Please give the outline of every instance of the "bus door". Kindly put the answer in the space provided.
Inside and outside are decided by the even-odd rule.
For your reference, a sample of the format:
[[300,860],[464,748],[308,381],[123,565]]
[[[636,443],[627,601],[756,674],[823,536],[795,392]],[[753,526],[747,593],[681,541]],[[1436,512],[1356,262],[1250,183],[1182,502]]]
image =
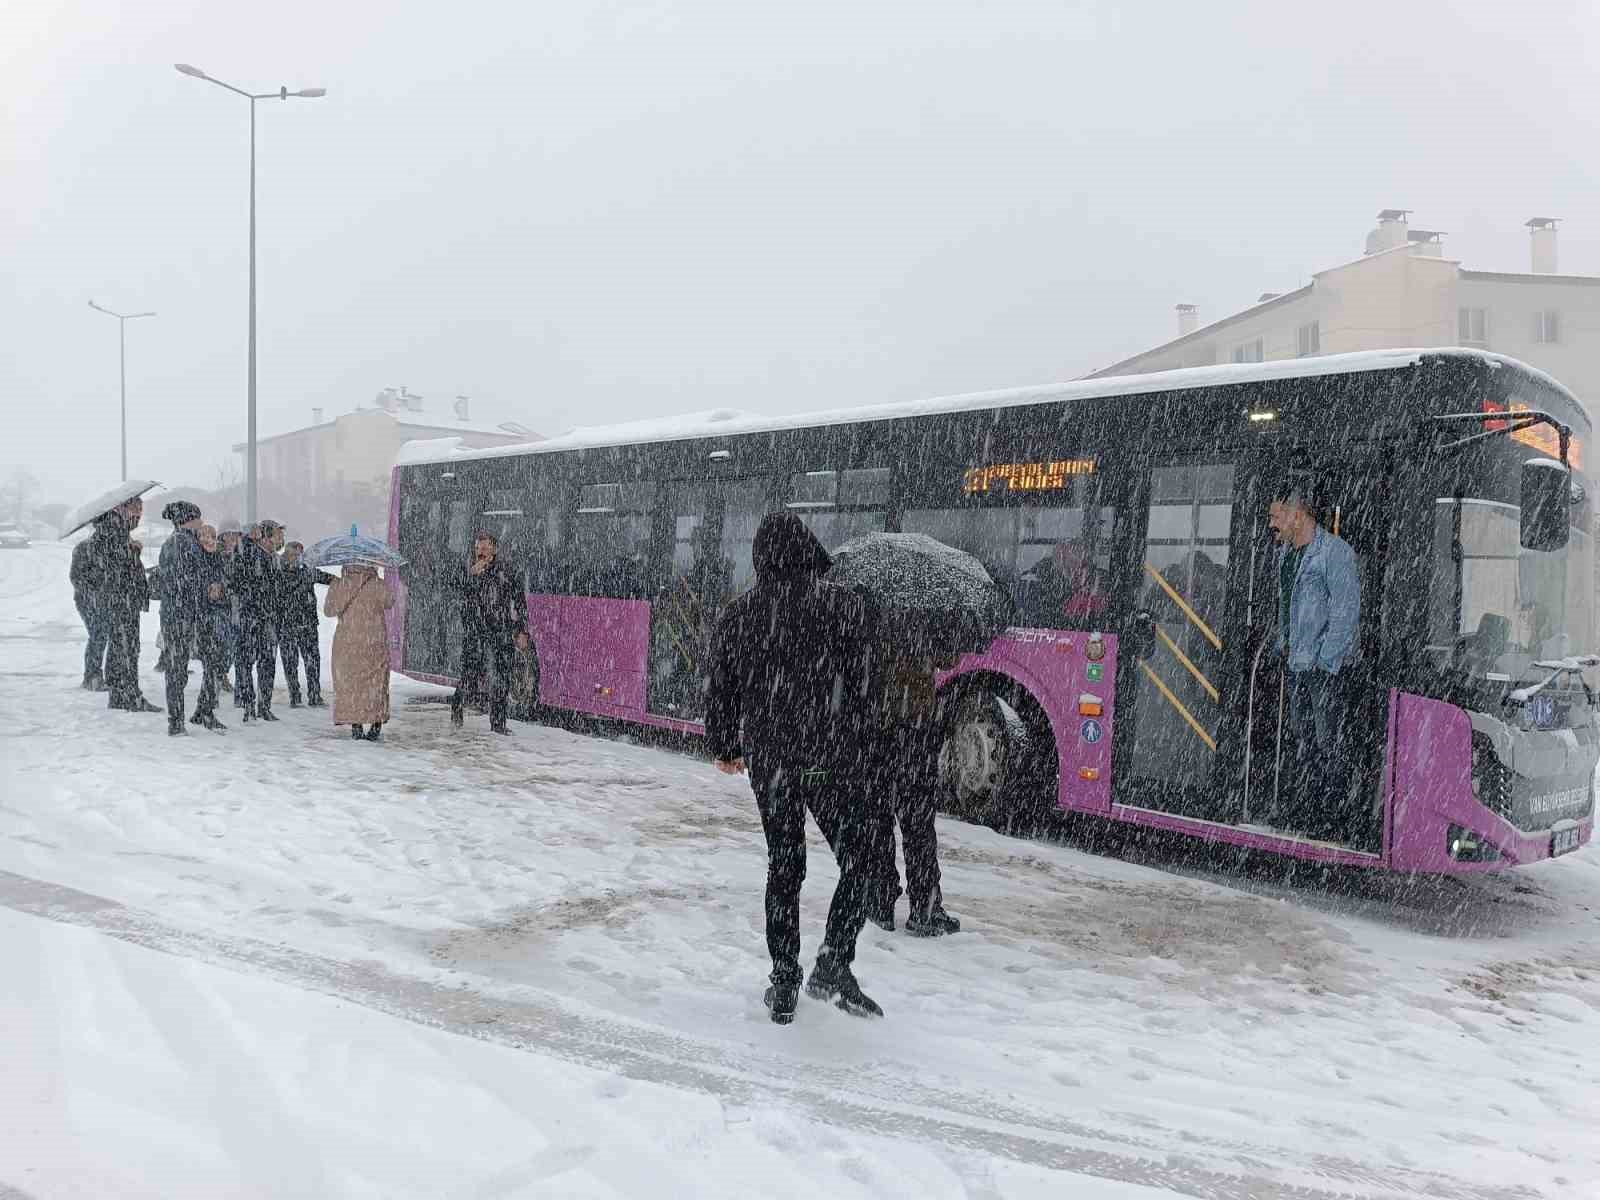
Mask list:
[[715,625],[726,605],[754,583],[752,548],[757,527],[772,505],[772,487],[768,478],[732,476],[705,481],[681,481],[664,484],[664,502],[658,514],[648,676],[650,713],[684,720],[703,721],[710,678]]
[[[1299,832],[1353,848],[1378,851],[1381,828],[1381,774],[1387,727],[1387,695],[1378,671],[1383,577],[1394,511],[1390,499],[1392,459],[1362,447],[1344,447],[1337,456],[1299,447],[1262,468],[1261,500],[1250,512],[1248,612],[1249,669],[1245,707],[1249,750],[1243,773],[1245,823]],[[1308,811],[1297,769],[1293,688],[1278,644],[1281,609],[1280,548],[1267,520],[1270,493],[1284,477],[1301,487],[1313,506],[1322,528],[1348,542],[1355,556],[1361,595],[1361,614],[1354,652],[1342,671],[1341,776],[1344,793],[1313,802],[1318,811]]]
[[454,580],[467,563],[477,504],[453,471],[429,465],[417,469],[419,477],[402,499],[400,519],[400,550],[408,558],[403,660],[407,671],[451,677],[459,667],[461,647],[460,603]]
[[1114,757],[1115,799],[1119,803],[1212,821],[1236,822],[1240,814],[1237,785],[1245,750],[1235,714],[1242,691],[1244,623],[1240,598],[1249,578],[1237,555],[1254,490],[1254,476],[1243,453],[1220,452],[1153,460],[1139,487],[1147,517],[1142,541],[1132,546],[1128,573],[1136,577],[1130,610],[1135,614],[1119,655]]
[[647,670],[647,710],[654,714],[686,720],[703,720],[711,633],[720,593],[714,549],[720,508],[713,484],[707,480],[663,482],[656,517],[651,577],[649,662]]

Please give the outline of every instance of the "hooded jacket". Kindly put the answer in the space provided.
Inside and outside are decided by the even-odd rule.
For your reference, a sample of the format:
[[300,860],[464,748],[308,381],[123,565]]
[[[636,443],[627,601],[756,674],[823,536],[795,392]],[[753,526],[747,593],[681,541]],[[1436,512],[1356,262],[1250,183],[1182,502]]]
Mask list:
[[757,583],[726,608],[717,626],[705,733],[713,756],[723,762],[742,757],[749,759],[753,782],[759,789],[777,770],[842,769],[854,766],[868,709],[869,664],[866,605],[856,594],[820,578],[831,564],[827,552],[794,513],[774,513],[764,519],[755,536],[752,553]]
[[129,554],[129,527],[117,513],[111,512],[96,518],[91,536],[74,547],[69,573],[75,600],[80,607],[98,608],[109,600],[108,587],[114,594],[123,581],[122,567]]

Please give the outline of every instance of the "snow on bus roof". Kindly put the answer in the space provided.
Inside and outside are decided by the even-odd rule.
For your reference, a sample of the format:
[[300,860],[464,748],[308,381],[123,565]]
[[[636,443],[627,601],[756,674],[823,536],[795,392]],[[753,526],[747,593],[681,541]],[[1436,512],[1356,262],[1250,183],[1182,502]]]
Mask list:
[[481,448],[462,448],[461,439],[452,437],[407,442],[400,448],[397,465],[530,455],[569,450],[736,435],[839,424],[854,424],[927,414],[1019,406],[1054,401],[1103,398],[1290,378],[1304,378],[1406,368],[1416,365],[1424,356],[1475,358],[1498,366],[1515,366],[1541,382],[1562,391],[1568,390],[1553,378],[1512,358],[1490,352],[1456,348],[1412,348],[1383,350],[1245,364],[1228,364],[958,395],[946,397],[772,416],[730,409],[716,409],[602,426],[580,427],[540,442]]

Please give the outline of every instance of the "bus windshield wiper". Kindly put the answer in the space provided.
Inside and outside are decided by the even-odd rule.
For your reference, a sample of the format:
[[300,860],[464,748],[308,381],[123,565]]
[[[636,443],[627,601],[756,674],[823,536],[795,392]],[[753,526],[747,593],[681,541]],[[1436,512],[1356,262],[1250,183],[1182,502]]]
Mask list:
[[1546,670],[1551,673],[1541,682],[1513,690],[1505,697],[1508,703],[1525,704],[1554,681],[1570,673],[1576,673],[1590,705],[1595,704],[1595,696],[1581,673],[1586,669],[1600,666],[1600,656],[1590,654],[1566,657],[1561,659],[1537,660],[1532,663],[1532,667]]

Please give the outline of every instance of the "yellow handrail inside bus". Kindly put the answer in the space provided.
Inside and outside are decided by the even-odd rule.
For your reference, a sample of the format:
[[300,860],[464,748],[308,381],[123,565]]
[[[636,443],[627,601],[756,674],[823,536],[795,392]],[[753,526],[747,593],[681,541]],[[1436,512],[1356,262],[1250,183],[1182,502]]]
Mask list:
[[1188,603],[1150,563],[1146,562],[1143,567],[1151,577],[1179,607],[1187,617],[1212,644],[1218,651],[1224,647],[1222,641]]
[[1139,666],[1160,692],[1185,720],[1213,753],[1216,751],[1216,742],[1200,723],[1150,667],[1146,662],[1140,659]]
[[1157,635],[1173,654],[1203,688],[1214,702],[1220,703],[1220,693],[1182,651],[1160,624],[1156,622],[1155,627]]

